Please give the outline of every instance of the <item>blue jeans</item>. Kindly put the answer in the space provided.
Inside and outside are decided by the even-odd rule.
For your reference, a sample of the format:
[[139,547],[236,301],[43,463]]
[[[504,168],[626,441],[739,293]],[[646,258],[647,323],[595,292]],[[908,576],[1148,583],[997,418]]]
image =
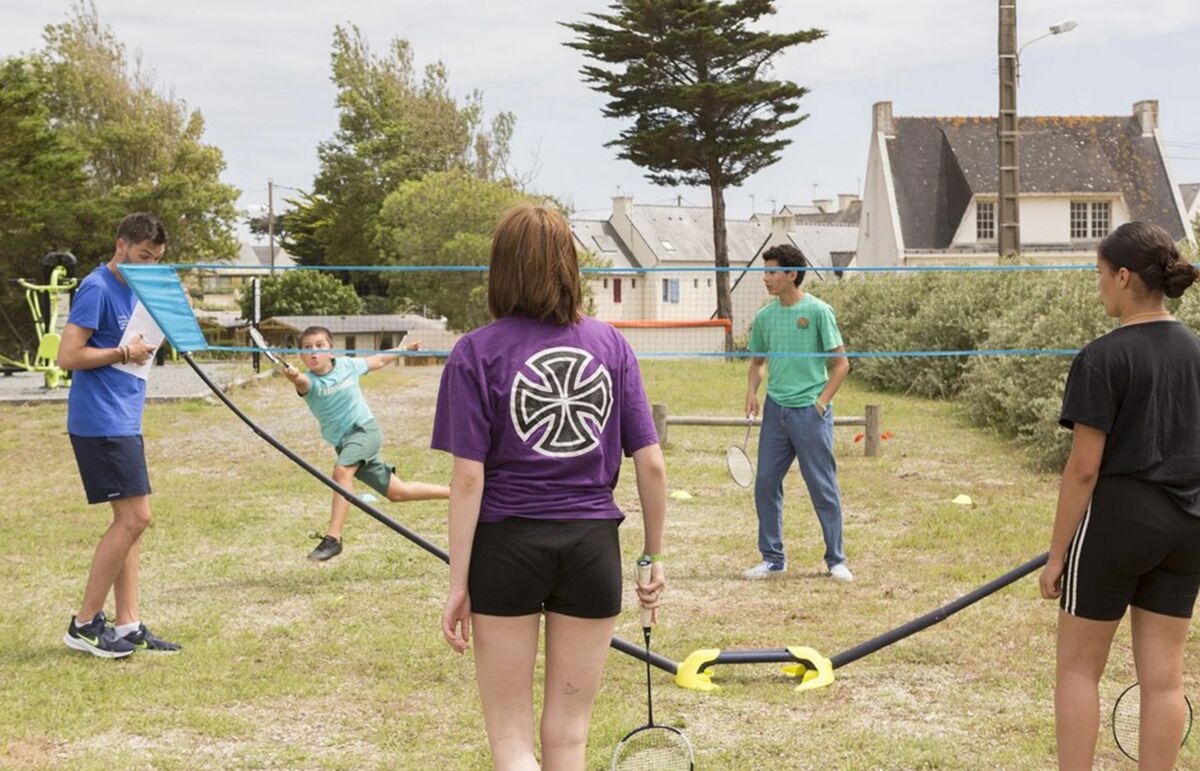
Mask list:
[[791,408],[781,406],[767,396],[764,403],[762,426],[759,440],[755,500],[759,524],[758,546],[764,560],[779,563],[786,562],[782,538],[783,516],[783,481],[794,460],[798,459],[801,472],[821,526],[825,544],[824,561],[830,568],[844,561],[842,512],[833,451],[833,405],[828,406],[822,418],[815,407]]

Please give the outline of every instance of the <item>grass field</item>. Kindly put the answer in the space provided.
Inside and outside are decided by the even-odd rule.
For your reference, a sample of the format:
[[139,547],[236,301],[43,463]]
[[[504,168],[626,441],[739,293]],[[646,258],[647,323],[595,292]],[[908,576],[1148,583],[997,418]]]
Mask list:
[[[0,510],[0,652],[0,768],[380,768],[456,770],[489,767],[470,658],[452,656],[437,627],[447,579],[444,565],[359,512],[351,513],[344,554],[328,564],[308,563],[306,534],[325,526],[328,492],[250,432],[219,403],[150,405],[144,419],[156,517],[143,546],[143,616],[157,632],[186,646],[181,656],[105,662],[66,649],[59,640],[80,596],[93,547],[109,518],[108,509],[86,507],[65,430],[64,406],[0,408],[0,467],[8,504]],[[850,381],[835,404],[839,415],[861,414],[865,402],[883,405],[883,457],[865,459],[850,427],[837,429],[848,555],[858,580],[845,586],[820,576],[821,534],[797,473],[787,483],[786,533],[791,569],[784,579],[755,583],[737,577],[757,559],[752,493],[732,486],[724,470],[724,447],[742,439],[740,430],[672,427],[667,455],[670,489],[690,491],[693,500],[670,502],[668,533],[669,606],[654,637],[658,651],[677,661],[703,647],[744,648],[810,645],[829,656],[934,608],[1045,551],[1057,480],[1030,471],[1023,458],[1002,441],[971,428],[957,405],[869,392]],[[687,730],[701,769],[1026,769],[1052,766],[1053,604],[1039,600],[1032,576],[927,631],[843,668],[828,689],[799,694],[774,665],[718,667],[716,694],[684,691],[656,672],[656,717]],[[386,454],[409,479],[446,480],[450,459],[427,450],[438,368],[389,368],[363,382],[386,436]],[[644,363],[649,396],[675,413],[737,414],[744,389],[744,365],[672,361]],[[644,668],[613,650],[595,710],[588,768],[605,768],[623,732],[644,722]],[[306,409],[280,377],[237,390],[233,398],[278,438],[323,469],[333,461]],[[441,546],[445,544],[445,505],[381,504],[384,511]],[[631,465],[627,465],[616,494],[630,517],[622,531],[628,562],[642,544]],[[1126,627],[1119,634],[1103,689],[1105,711],[1132,675]],[[1103,733],[1098,768],[1131,768]],[[1188,691],[1199,695],[1200,654],[1189,650]],[[640,641],[631,601],[618,633]],[[1200,767],[1195,739],[1184,750],[1181,767]],[[974,509],[949,503],[960,492],[974,497]]]

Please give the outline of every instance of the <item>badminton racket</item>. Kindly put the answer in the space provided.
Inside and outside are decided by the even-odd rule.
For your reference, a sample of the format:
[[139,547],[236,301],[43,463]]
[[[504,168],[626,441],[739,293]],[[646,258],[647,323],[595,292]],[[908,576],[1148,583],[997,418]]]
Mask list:
[[[646,655],[647,723],[625,735],[615,750],[611,766],[612,771],[694,771],[694,758],[692,748],[686,736],[676,728],[654,724],[650,667],[650,645],[653,611],[642,607],[640,615],[645,644]],[[645,584],[651,580],[651,562],[642,558],[637,564],[638,583]]]
[[[1133,761],[1138,761],[1140,720],[1140,685],[1135,683],[1123,691],[1114,704],[1112,718],[1112,728],[1114,739],[1120,751]],[[1187,713],[1186,726],[1181,744],[1186,742],[1192,728],[1193,716],[1191,702],[1184,696]]]
[[265,339],[256,327],[250,326],[248,329],[248,333],[255,346],[275,365],[285,369],[288,365],[279,357],[270,350]]
[[741,446],[732,445],[727,448],[727,466],[732,479],[739,487],[746,488],[754,482],[754,468],[746,450],[753,425],[753,418],[748,416],[745,436]]

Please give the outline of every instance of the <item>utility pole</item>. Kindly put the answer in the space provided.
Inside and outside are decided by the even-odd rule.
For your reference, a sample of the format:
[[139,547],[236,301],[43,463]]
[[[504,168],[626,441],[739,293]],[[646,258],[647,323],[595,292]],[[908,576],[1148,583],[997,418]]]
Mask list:
[[1001,257],[1017,255],[1021,249],[1019,209],[1020,178],[1019,173],[1019,133],[1017,109],[1017,69],[1016,0],[999,0],[999,112],[997,128],[998,132],[998,250]]
[[268,179],[268,225],[269,247],[270,276],[274,276],[275,257],[274,234],[273,184],[273,179]]

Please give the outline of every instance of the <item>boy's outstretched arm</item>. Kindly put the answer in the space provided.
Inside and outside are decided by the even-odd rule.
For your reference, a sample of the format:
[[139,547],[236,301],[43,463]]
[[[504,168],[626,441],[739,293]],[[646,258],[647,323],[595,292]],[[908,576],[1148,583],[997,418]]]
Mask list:
[[392,349],[387,352],[371,356],[366,359],[368,371],[376,371],[394,362],[399,359],[402,351],[413,351],[420,350],[421,345],[421,341],[416,341],[413,343],[400,347]]
[[295,387],[298,395],[305,396],[309,391],[311,386],[309,378],[292,365],[288,364],[283,370],[285,375],[288,379]]

